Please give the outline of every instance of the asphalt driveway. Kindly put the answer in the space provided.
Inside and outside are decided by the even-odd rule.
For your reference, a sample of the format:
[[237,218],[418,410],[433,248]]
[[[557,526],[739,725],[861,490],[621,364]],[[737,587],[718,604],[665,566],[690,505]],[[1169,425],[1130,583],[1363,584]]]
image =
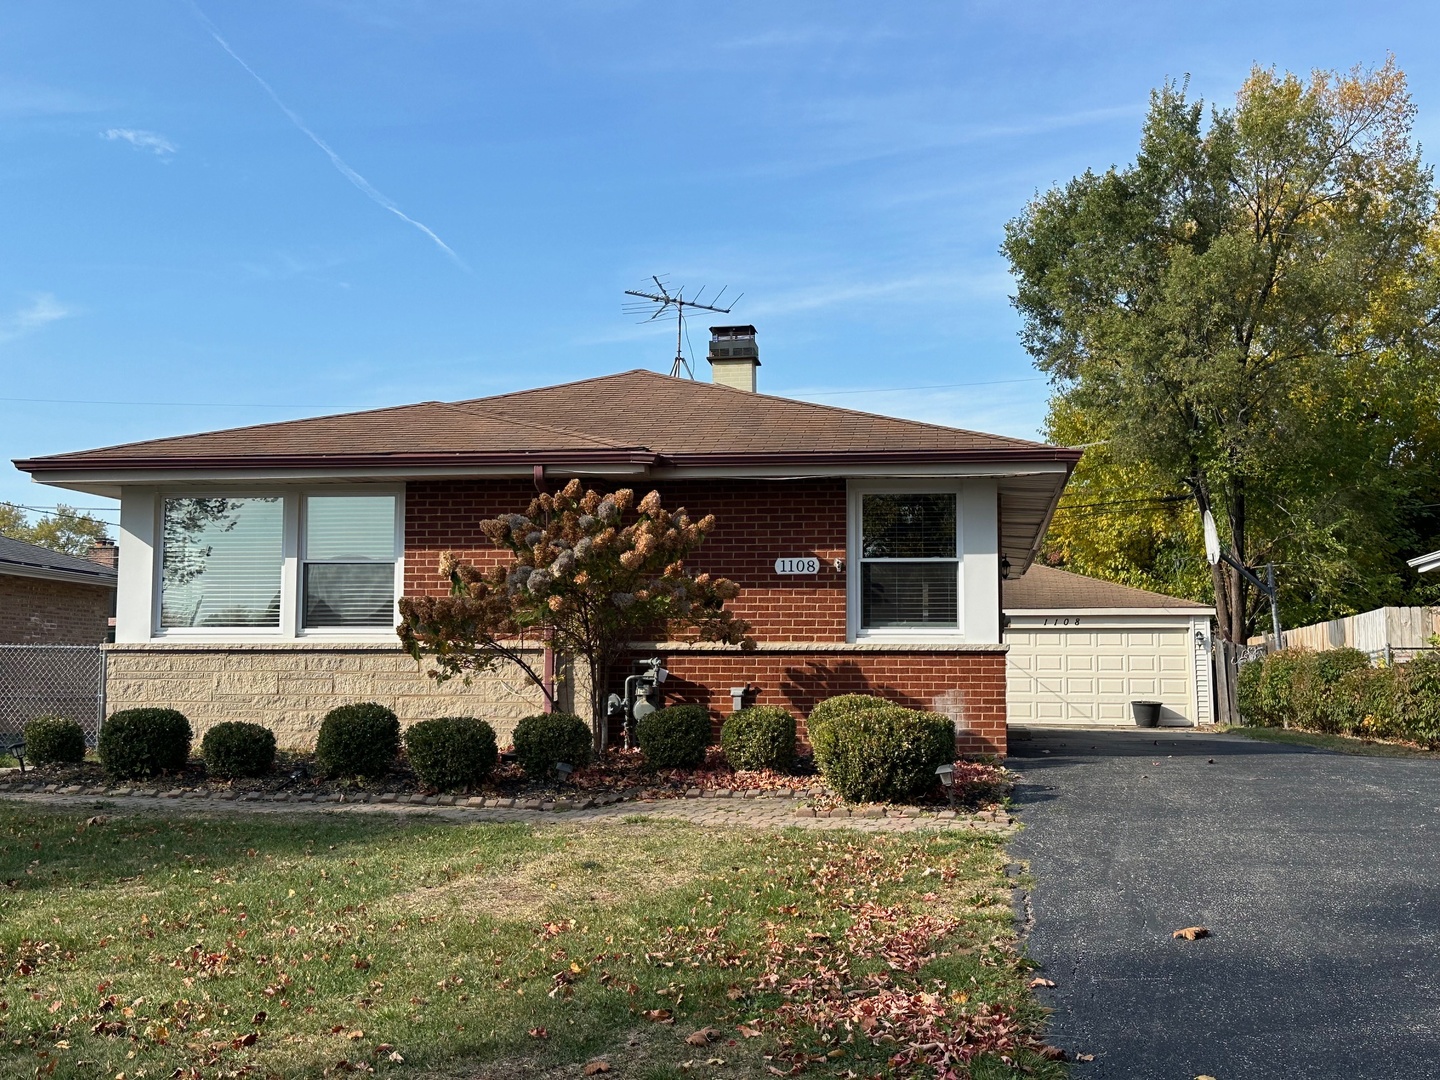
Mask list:
[[[1016,799],[1025,828],[1010,847],[1035,876],[1028,950],[1058,986],[1041,995],[1055,1010],[1049,1041],[1095,1061],[1074,1066],[1075,1080],[1190,1080],[1203,1074],[1222,1080],[1274,1078],[1415,1078],[1440,1076],[1440,764],[1426,760],[1354,757],[1214,735],[1127,731],[1048,733],[1012,743],[1012,766],[1025,777]],[[1194,924],[1206,925],[1214,936],[1195,942],[1173,941],[1170,931]]]

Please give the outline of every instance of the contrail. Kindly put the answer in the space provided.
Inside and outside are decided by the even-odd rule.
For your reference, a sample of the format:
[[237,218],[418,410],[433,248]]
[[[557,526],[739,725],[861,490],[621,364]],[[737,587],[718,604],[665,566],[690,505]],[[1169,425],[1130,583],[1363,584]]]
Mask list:
[[378,190],[339,156],[330,146],[305,124],[301,117],[285,104],[268,82],[251,67],[229,44],[211,21],[193,0],[189,0],[190,6],[199,20],[219,46],[229,55],[258,83],[277,106],[296,127],[324,152],[337,170],[358,189],[378,205],[395,215],[424,234],[446,253],[457,265],[468,272],[471,268],[432,229],[403,212],[394,202]]

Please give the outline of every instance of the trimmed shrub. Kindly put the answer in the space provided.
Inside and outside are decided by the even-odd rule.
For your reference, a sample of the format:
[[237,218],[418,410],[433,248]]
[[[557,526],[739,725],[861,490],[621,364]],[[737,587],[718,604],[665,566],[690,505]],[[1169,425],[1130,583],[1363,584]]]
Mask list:
[[1395,734],[1433,748],[1440,744],[1440,656],[1427,652],[1395,668],[1394,701],[1394,718],[1391,723],[1400,729]]
[[1333,686],[1345,675],[1354,671],[1371,667],[1369,654],[1356,648],[1345,647],[1316,653],[1316,674],[1323,688]]
[[1292,648],[1275,651],[1264,659],[1258,694],[1258,723],[1265,726],[1289,727],[1302,725],[1302,719],[1313,716],[1319,704],[1318,685],[1318,666],[1315,652]]
[[880,697],[862,694],[845,694],[829,698],[815,705],[807,718],[807,729],[811,731],[818,725],[835,715],[860,711],[872,711],[897,707],[895,703]]
[[114,712],[102,726],[98,741],[98,753],[105,772],[118,779],[136,779],[183,769],[188,761],[192,738],[192,730],[187,718],[177,710],[160,708],[138,708]]
[[1326,733],[1348,735],[1379,735],[1393,716],[1393,675],[1390,670],[1371,668],[1367,666],[1348,671],[1338,678],[1323,697],[1314,728]]
[[323,720],[316,744],[316,760],[328,775],[343,777],[382,777],[391,767],[398,753],[400,738],[400,726],[395,713],[385,706],[375,703],[359,703],[341,706],[331,710]]
[[938,766],[955,761],[955,733],[953,720],[943,716],[895,707],[880,710],[864,706],[848,711],[836,711],[825,717],[820,727],[810,729],[816,764],[828,784],[848,802],[909,800],[924,795],[938,782],[935,771]]
[[483,781],[498,762],[498,748],[495,732],[489,723],[473,717],[459,716],[436,718],[418,722],[405,731],[404,744],[410,764],[421,781],[428,789],[447,790],[471,788]]
[[1240,665],[1236,683],[1236,694],[1238,707],[1243,723],[1253,726],[1267,726],[1263,718],[1263,707],[1260,695],[1260,688],[1264,672],[1264,659],[1255,659]]
[[707,746],[711,743],[712,725],[708,709],[700,705],[682,704],[660,709],[639,719],[635,729],[637,741],[648,763],[656,769],[679,769],[696,768],[704,763]]
[[202,739],[201,754],[209,774],[220,778],[257,777],[269,773],[273,767],[276,753],[276,739],[273,731],[261,725],[247,722],[232,721],[217,724],[208,729]]
[[579,768],[589,764],[592,757],[592,734],[590,725],[574,714],[559,712],[524,717],[518,722],[513,734],[514,751],[517,759],[527,775],[535,779],[554,774],[556,764],[563,762]]
[[721,745],[727,762],[735,769],[769,769],[787,773],[793,768],[796,756],[797,726],[795,719],[789,712],[779,706],[752,706],[737,711],[725,720],[721,732]]
[[28,761],[34,764],[62,763],[71,764],[83,761],[86,750],[84,731],[77,722],[68,718],[54,715],[44,715],[31,720],[24,728],[25,755]]

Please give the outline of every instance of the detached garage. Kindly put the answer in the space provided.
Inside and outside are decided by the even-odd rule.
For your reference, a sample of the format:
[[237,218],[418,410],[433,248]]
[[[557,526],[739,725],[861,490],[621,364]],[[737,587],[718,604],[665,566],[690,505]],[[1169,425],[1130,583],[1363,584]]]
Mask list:
[[1021,578],[1003,583],[1002,602],[1006,626],[1008,722],[1018,726],[1133,726],[1131,701],[1159,702],[1161,726],[1188,726],[1214,722],[1210,654],[1213,607],[1033,564]]

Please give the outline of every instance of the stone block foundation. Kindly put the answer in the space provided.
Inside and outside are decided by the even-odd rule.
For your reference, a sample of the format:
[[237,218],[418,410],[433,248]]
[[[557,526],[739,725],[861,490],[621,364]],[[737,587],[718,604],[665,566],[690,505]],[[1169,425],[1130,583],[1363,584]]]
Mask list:
[[[385,643],[344,645],[300,642],[210,645],[157,642],[106,647],[107,712],[143,706],[175,708],[190,718],[197,745],[205,730],[217,722],[236,720],[258,723],[273,729],[282,749],[312,749],[324,714],[338,705],[373,700],[394,710],[404,725],[436,716],[473,715],[492,724],[503,747],[519,718],[542,711],[542,697],[538,689],[512,668],[474,677],[468,686],[457,679],[439,685],[398,646]],[[564,679],[558,689],[562,707],[569,708]]]

